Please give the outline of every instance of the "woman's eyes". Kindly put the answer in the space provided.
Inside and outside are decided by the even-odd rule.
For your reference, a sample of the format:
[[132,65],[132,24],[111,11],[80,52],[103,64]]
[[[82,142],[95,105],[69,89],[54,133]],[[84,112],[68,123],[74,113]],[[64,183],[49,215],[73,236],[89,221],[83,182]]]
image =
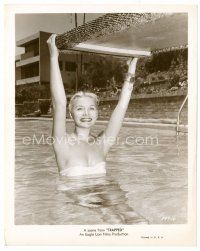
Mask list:
[[82,107],[78,107],[77,110],[80,111],[84,109]]
[[[83,107],[79,107],[75,109],[78,111],[81,111],[85,109]],[[97,108],[93,107],[88,108],[93,111],[96,110],[96,109]]]

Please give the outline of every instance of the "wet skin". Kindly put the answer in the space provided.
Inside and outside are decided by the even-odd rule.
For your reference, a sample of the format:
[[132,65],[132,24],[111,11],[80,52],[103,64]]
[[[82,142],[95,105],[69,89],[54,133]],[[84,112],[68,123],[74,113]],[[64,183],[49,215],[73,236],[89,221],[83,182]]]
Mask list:
[[75,123],[75,129],[74,133],[66,135],[67,139],[66,151],[66,155],[65,163],[66,167],[62,169],[69,167],[78,166],[94,166],[99,163],[105,161],[105,157],[103,151],[103,147],[102,143],[99,138],[95,137],[90,134],[90,129],[95,123],[98,117],[98,110],[96,102],[92,97],[81,97],[76,99],[73,103],[71,111],[71,115]]

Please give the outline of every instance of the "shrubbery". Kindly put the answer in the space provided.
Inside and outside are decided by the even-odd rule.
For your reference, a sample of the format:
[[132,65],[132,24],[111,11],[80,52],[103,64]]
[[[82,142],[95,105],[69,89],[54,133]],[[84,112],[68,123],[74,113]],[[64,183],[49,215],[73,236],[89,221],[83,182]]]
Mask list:
[[49,84],[42,85],[36,84],[32,85],[30,85],[16,86],[16,90],[15,97],[16,104],[19,104],[24,102],[25,101],[35,101],[39,99],[48,99],[51,97],[50,92],[50,88]]
[[39,100],[39,108],[42,114],[47,114],[50,107],[51,101],[52,100]]
[[97,61],[88,63],[87,71],[80,76],[79,77],[79,86],[80,90],[82,90],[82,86],[91,88],[92,87],[99,87],[104,88],[109,86],[113,78],[115,79],[117,85],[121,85],[124,79],[125,74],[127,71],[127,66],[125,61],[120,61],[115,59],[103,57],[104,58],[101,58]]
[[[187,88],[187,49],[181,50],[161,53],[154,55],[151,57],[141,58],[138,60],[135,79],[134,92],[135,94],[140,93],[146,93],[145,90],[149,93],[153,93],[159,91],[152,88],[148,87],[151,82],[157,82],[161,81],[166,82],[163,80],[169,81],[169,89],[173,87]],[[99,56],[99,60],[97,60],[88,64],[87,69],[79,78],[78,90],[99,92],[102,96],[109,97],[118,95],[124,80],[125,75],[127,72],[127,68],[126,60],[120,60],[109,57],[103,57]],[[33,85],[16,86],[16,104],[22,103],[25,101],[36,101],[39,99],[51,99],[49,84],[35,84]],[[48,104],[41,104],[42,109],[46,112]],[[161,86],[160,91],[162,91]]]

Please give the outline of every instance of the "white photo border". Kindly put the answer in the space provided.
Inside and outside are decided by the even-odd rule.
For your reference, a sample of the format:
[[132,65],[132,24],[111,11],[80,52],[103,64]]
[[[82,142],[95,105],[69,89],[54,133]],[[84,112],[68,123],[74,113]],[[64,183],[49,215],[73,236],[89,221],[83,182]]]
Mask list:
[[[21,5],[6,5],[5,8],[5,56],[4,60],[5,64],[5,74],[4,78],[5,84],[5,124],[7,129],[5,132],[5,219],[5,237],[6,245],[99,245],[118,245],[157,246],[169,246],[176,245],[181,246],[196,245],[196,147],[197,91],[197,7],[193,5],[153,5],[119,4],[111,5],[93,4],[87,5],[81,4],[77,5],[69,4],[35,4]],[[95,238],[80,237],[79,234],[84,228],[89,228],[92,226],[86,225],[47,225],[43,226],[33,225],[14,225],[14,182],[15,160],[15,89],[15,28],[15,14],[20,13],[90,13],[102,13],[113,12],[113,8],[117,12],[130,12],[131,8],[135,12],[188,12],[188,82],[190,83],[188,87],[188,150],[188,223],[176,225],[129,225],[123,226],[129,234],[128,237],[113,237],[105,238],[93,237]],[[140,237],[143,235],[163,235],[164,239],[147,239],[145,240]],[[92,225],[93,228],[101,226],[99,225]],[[109,225],[101,225],[102,229]]]

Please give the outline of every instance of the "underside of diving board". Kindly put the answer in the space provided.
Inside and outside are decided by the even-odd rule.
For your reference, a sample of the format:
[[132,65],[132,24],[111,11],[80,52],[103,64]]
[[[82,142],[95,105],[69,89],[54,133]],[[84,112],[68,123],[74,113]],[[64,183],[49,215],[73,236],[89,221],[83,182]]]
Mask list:
[[83,52],[87,52],[100,54],[117,56],[124,57],[133,57],[150,56],[151,54],[151,52],[146,51],[134,50],[117,48],[101,46],[97,45],[90,44],[80,43],[73,48],[73,50]]

